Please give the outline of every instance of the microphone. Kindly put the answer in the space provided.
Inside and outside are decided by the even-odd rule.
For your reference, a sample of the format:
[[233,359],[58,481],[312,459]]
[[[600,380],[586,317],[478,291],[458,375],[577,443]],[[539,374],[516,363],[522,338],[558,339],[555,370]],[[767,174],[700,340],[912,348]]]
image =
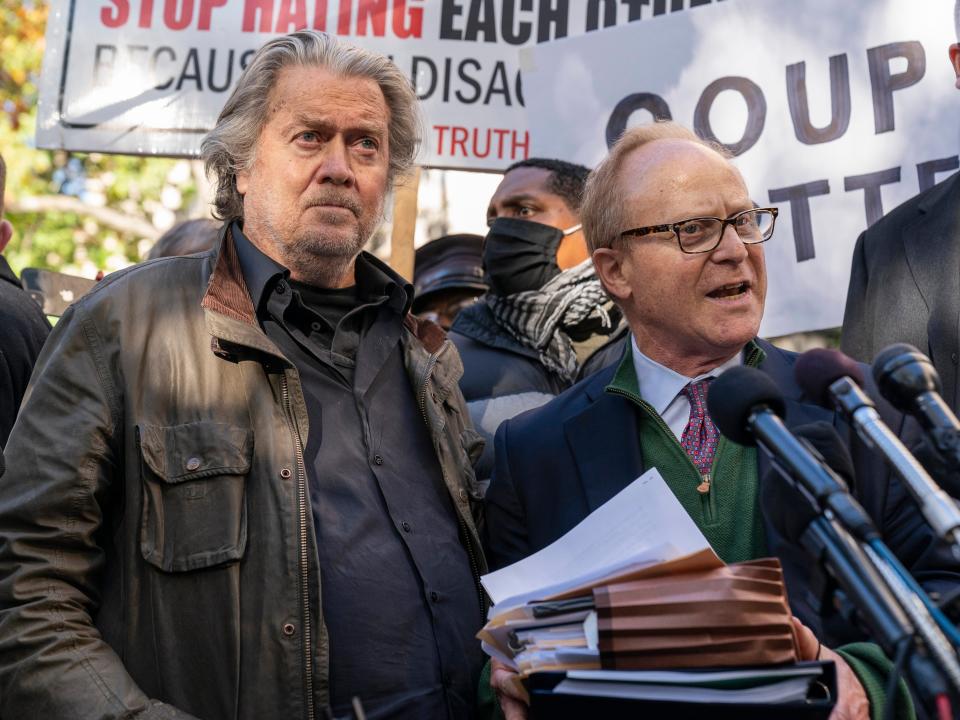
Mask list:
[[868,515],[851,496],[844,481],[826,466],[816,449],[798,439],[786,428],[781,419],[785,414],[785,405],[783,397],[773,380],[758,370],[742,366],[729,369],[711,384],[707,399],[708,411],[721,433],[738,444],[750,446],[760,444],[770,455],[776,470],[799,483],[800,489],[820,510],[830,510],[853,535],[866,542],[879,537],[879,533]]
[[[770,457],[774,467],[793,487],[814,501],[819,510],[808,523],[798,519],[785,532],[798,535],[804,548],[827,567],[856,608],[865,624],[887,654],[895,654],[922,638],[926,644],[917,647],[907,660],[912,687],[929,709],[935,696],[947,692],[947,678],[954,688],[960,688],[960,670],[955,651],[930,613],[931,600],[906,580],[910,576],[884,544],[866,513],[847,491],[843,480],[822,464],[822,455],[814,456],[809,445],[796,438],[781,422],[786,409],[783,397],[773,380],[763,373],[747,366],[729,369],[711,384],[707,400],[709,414],[724,435],[740,444],[759,445]],[[832,439],[823,443],[828,455],[838,452]],[[826,431],[817,427],[812,434],[822,438]]]
[[[802,535],[818,514],[818,506],[815,498],[792,483],[778,482],[771,472],[761,480],[761,509],[771,524],[778,528],[786,540],[795,544],[801,544]],[[837,431],[828,423],[820,421],[793,428],[793,433],[808,450],[849,485],[853,478],[853,462]]]
[[960,422],[940,394],[941,386],[940,378],[930,359],[913,346],[905,343],[900,343],[887,347],[876,357],[872,366],[872,373],[882,395],[898,410],[914,417],[925,431],[948,468],[954,472],[960,471]]
[[903,480],[918,504],[927,521],[938,535],[954,546],[954,553],[960,555],[960,512],[950,498],[930,477],[924,468],[882,420],[873,402],[863,391],[854,378],[859,377],[862,383],[863,376],[856,362],[836,350],[815,349],[805,353],[798,358],[795,369],[796,379],[808,397],[821,401],[831,397],[833,406],[845,416],[868,447],[878,450]]

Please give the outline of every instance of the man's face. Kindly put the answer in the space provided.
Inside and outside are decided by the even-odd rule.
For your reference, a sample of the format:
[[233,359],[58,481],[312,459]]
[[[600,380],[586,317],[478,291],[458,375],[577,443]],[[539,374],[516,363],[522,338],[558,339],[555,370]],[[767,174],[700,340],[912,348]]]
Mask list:
[[352,283],[352,272],[346,281],[328,277],[332,268],[352,268],[352,262],[381,219],[388,178],[388,135],[389,111],[379,86],[373,79],[339,76],[319,67],[291,66],[279,71],[278,80],[267,100],[269,116],[258,140],[251,169],[237,173],[237,188],[244,197],[244,232],[261,250],[291,270],[293,278],[333,285]]
[[[487,213],[488,225],[499,217],[508,217],[537,222],[562,230],[566,230],[580,223],[579,217],[567,206],[566,200],[547,189],[552,173],[544,168],[520,167],[507,172],[490,201]],[[558,248],[557,261],[561,269],[573,267],[589,257],[582,232],[578,231],[565,237]]]
[[[706,363],[731,357],[758,332],[767,290],[763,246],[744,244],[731,226],[727,226],[718,247],[710,253],[688,254],[681,251],[673,232],[622,238],[613,250],[597,252],[613,259],[613,273],[601,273],[608,288],[626,308],[641,351],[670,367],[673,358],[701,358]],[[740,174],[727,160],[705,147],[683,140],[660,140],[646,145],[629,155],[621,168],[619,182],[626,199],[623,230],[672,223],[696,217],[726,217],[754,207]],[[612,264],[602,259],[597,266]]]

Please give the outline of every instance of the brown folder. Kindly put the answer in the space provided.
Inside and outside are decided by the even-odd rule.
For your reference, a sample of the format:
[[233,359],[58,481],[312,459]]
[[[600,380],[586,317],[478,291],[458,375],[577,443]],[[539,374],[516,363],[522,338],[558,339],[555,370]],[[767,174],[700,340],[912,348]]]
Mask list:
[[593,590],[598,615],[599,643],[602,666],[609,669],[691,668],[778,664],[797,662],[797,643],[779,560],[770,558],[730,565],[712,569],[631,581],[598,587]]

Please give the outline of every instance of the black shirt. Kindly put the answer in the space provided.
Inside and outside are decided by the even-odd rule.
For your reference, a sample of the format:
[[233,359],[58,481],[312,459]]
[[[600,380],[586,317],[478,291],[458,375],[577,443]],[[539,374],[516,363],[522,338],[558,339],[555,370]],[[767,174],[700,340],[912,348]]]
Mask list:
[[474,636],[482,622],[468,557],[460,539],[455,511],[444,485],[435,452],[404,366],[400,336],[412,293],[410,287],[373,257],[363,254],[356,260],[356,286],[341,290],[320,289],[289,280],[289,272],[263,254],[233,226],[238,256],[263,329],[298,370],[310,419],[305,458],[320,566],[323,614],[329,637],[331,701],[335,715],[347,714],[352,696],[361,697],[368,718],[472,718],[478,676],[484,660]]

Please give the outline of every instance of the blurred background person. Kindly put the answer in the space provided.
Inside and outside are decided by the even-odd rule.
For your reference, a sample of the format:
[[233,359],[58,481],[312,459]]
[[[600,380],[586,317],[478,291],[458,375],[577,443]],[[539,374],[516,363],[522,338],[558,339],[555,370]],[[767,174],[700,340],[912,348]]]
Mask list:
[[163,257],[184,256],[193,254],[211,249],[216,243],[220,226],[211,219],[202,218],[184,221],[173,226],[160,237],[150,250],[146,259],[153,259]]
[[19,408],[35,362],[51,328],[39,305],[23,288],[19,280],[2,254],[13,234],[12,224],[3,217],[3,202],[6,173],[5,163],[0,156],[0,450],[5,445]]
[[412,307],[413,313],[435,322],[448,331],[460,311],[474,303],[489,288],[483,279],[482,258],[483,236],[469,234],[458,234],[440,237],[427,243],[416,250],[414,276],[415,296]]
[[[842,350],[860,361],[871,362],[882,349],[896,342],[909,342],[931,358],[943,384],[942,398],[956,411],[960,405],[958,374],[960,370],[960,226],[960,175],[956,173],[894,209],[861,234],[855,246],[841,337]],[[960,42],[949,45],[949,57],[956,76],[956,87],[960,89]],[[956,1],[954,9],[956,32],[960,41],[960,0]]]
[[483,266],[490,289],[481,301],[462,311],[452,326],[451,338],[460,352],[465,369],[461,384],[475,426],[488,442],[477,468],[478,478],[489,479],[493,465],[493,437],[501,421],[541,405],[575,383],[587,363],[599,370],[590,357],[607,342],[620,323],[620,315],[596,278],[580,225],[580,204],[589,168],[555,159],[532,158],[510,165],[489,203],[487,218],[490,228],[483,247]]

